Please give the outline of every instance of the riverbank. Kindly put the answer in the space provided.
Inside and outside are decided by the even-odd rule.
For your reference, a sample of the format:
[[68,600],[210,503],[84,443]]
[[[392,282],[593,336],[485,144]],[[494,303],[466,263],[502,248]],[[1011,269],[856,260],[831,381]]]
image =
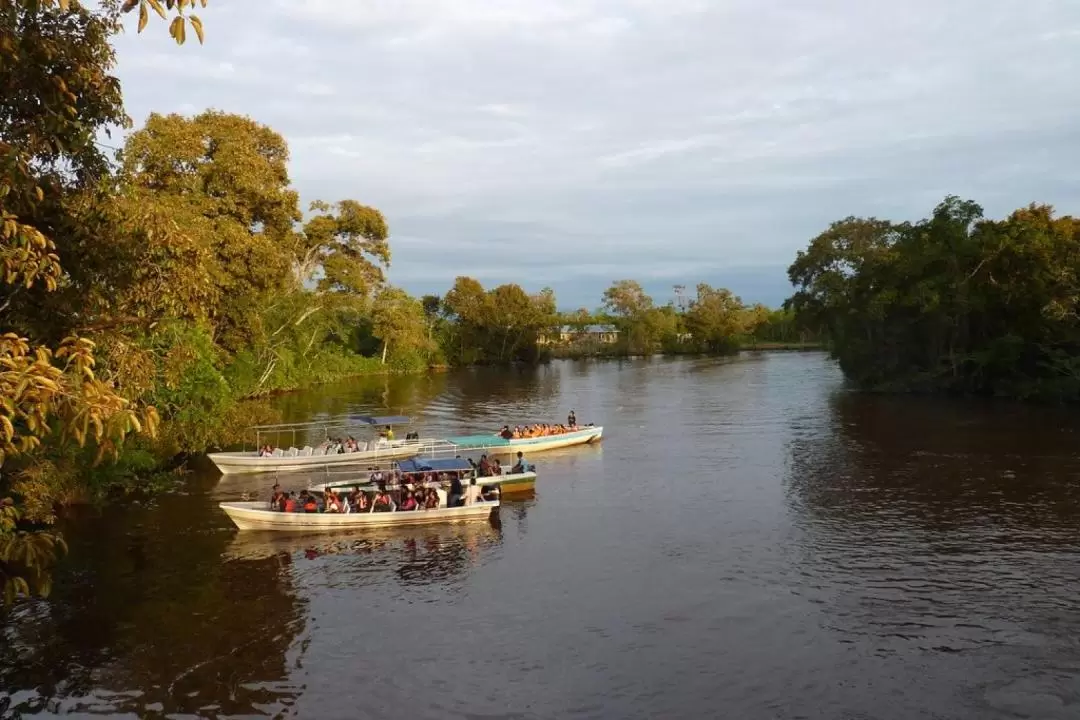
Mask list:
[[743,346],[739,349],[745,351],[786,352],[817,351],[822,351],[827,349],[823,342],[759,342],[752,344]]
[[[652,354],[659,357],[729,357],[744,351],[763,352],[786,352],[819,351],[826,349],[825,344],[818,342],[769,342],[763,341],[754,343],[740,343],[732,346],[730,350],[723,352],[708,352],[695,348],[661,350]],[[572,347],[547,347],[553,359],[626,359],[644,356],[640,353],[632,353],[625,349],[612,346],[606,346],[584,348]]]

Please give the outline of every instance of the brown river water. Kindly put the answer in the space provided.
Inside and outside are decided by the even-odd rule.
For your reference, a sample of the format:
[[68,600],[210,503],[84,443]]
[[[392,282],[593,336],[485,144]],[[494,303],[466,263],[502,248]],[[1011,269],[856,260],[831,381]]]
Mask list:
[[1072,411],[997,403],[865,396],[847,392],[835,364],[819,354],[746,354],[733,360],[675,359],[557,363],[536,369],[464,371],[416,379],[366,379],[279,398],[293,420],[324,412],[395,410],[413,415],[426,436],[492,430],[505,423],[562,419],[572,407],[581,421],[605,425],[603,444],[530,456],[540,471],[536,496],[502,506],[497,523],[284,539],[236,532],[215,503],[271,486],[272,477],[195,475],[184,492],[139,505],[106,508],[66,523],[72,553],[59,570],[53,599],[20,605],[0,630],[0,717],[64,714],[73,717],[526,718],[950,719],[1080,719],[1080,418]]

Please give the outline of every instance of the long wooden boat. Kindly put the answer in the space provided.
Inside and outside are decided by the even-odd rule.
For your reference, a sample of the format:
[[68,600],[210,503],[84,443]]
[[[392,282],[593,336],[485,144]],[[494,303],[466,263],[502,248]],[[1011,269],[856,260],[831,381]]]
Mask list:
[[477,502],[467,506],[424,510],[346,513],[323,513],[285,512],[270,510],[266,501],[235,502],[223,502],[219,505],[239,530],[265,530],[295,532],[321,532],[363,528],[411,526],[451,522],[477,521],[488,519],[500,506],[499,500]]
[[591,426],[564,433],[528,438],[505,439],[497,435],[475,435],[445,438],[447,442],[463,450],[484,450],[490,455],[514,455],[519,451],[527,454],[598,442],[602,439],[603,426]]
[[[432,438],[394,439],[377,438],[363,444],[363,448],[349,452],[339,452],[337,447],[326,448],[322,445],[297,447],[297,435],[301,437],[300,444],[313,435],[321,434],[324,443],[329,440],[331,431],[346,435],[350,429],[388,427],[411,423],[410,418],[402,416],[347,416],[303,423],[257,426],[248,429],[255,433],[256,445],[255,450],[209,453],[209,457],[222,474],[252,473],[280,471],[294,471],[327,466],[337,466],[410,457],[429,451],[445,442]],[[260,454],[261,439],[291,433],[293,445],[287,449],[276,448],[271,455]]]
[[[486,487],[497,487],[502,495],[511,495],[535,491],[537,472],[532,468],[523,472],[478,477],[475,469],[468,461],[461,458],[422,459],[417,457],[396,462],[396,469],[406,478],[428,473],[460,473],[463,486],[468,484],[474,476],[478,485]],[[354,489],[373,491],[377,486],[370,478],[370,474],[366,473],[348,479],[332,480],[310,486],[309,491],[322,492],[327,489],[338,491],[350,491]]]

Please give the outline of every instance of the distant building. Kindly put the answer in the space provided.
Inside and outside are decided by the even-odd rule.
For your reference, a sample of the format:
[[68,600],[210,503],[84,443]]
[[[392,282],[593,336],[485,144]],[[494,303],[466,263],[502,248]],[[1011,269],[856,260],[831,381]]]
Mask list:
[[556,333],[543,335],[539,340],[540,344],[568,344],[577,343],[600,344],[613,344],[617,342],[619,337],[619,330],[611,325],[594,324],[579,328],[568,325],[561,326]]

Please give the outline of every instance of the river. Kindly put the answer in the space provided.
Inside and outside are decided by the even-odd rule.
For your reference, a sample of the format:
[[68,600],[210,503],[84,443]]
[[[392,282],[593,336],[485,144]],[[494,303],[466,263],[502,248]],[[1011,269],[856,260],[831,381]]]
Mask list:
[[527,420],[560,419],[573,407],[580,421],[605,425],[603,444],[532,456],[540,473],[535,498],[503,504],[499,523],[378,533],[341,538],[249,539],[236,533],[215,503],[269,486],[271,479],[198,473],[178,492],[142,505],[109,507],[65,523],[72,552],[58,571],[53,598],[21,605],[0,629],[0,716],[66,714],[72,717],[526,718],[952,719],[1080,718],[1080,463],[1076,412],[997,403],[866,396],[847,392],[836,366],[820,353],[760,353],[729,359],[562,361],[534,369],[481,369],[414,378],[368,378],[278,399],[293,420],[324,412],[392,410],[414,415],[425,434],[459,434]]

